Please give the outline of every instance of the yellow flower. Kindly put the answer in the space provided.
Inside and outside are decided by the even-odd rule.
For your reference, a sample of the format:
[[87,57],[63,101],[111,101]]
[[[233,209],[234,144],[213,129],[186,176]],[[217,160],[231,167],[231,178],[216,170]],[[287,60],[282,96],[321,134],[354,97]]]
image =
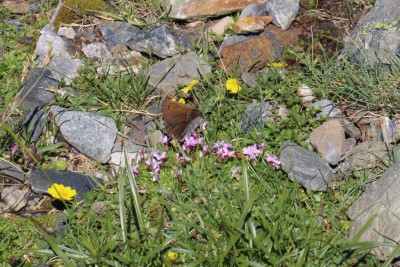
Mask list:
[[225,85],[227,90],[231,92],[232,94],[236,94],[242,89],[237,79],[231,78],[233,79],[229,79],[226,81],[226,85]]
[[177,101],[180,103],[185,104],[185,99],[181,98]]
[[176,102],[176,99],[174,98],[172,98],[171,101]]
[[190,90],[191,91],[195,85],[199,83],[199,80],[195,79],[191,81],[187,86],[180,90],[184,93],[187,94],[188,94]]
[[269,63],[266,65],[272,68],[283,68],[287,66],[288,64],[284,62],[276,62],[272,63]]
[[170,251],[169,253],[168,251],[167,257],[168,255],[168,259],[171,261],[175,261],[178,257],[178,254],[174,252]]
[[68,186],[65,186],[61,184],[54,183],[48,190],[48,193],[53,197],[57,199],[69,201],[73,199],[73,198],[77,193],[77,191]]

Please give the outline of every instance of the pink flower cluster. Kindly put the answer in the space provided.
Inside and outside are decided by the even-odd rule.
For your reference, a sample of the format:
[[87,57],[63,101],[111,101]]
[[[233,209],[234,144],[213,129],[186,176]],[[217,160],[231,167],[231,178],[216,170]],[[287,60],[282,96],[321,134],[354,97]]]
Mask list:
[[[145,154],[143,150],[140,150],[139,153],[140,160],[143,164],[147,166],[148,168],[149,173],[153,176],[152,181],[156,181],[159,179],[161,167],[165,161],[167,153],[166,151],[160,152],[160,151],[156,149],[147,154]],[[139,175],[139,164],[136,164],[132,169],[132,170],[135,175]]]
[[226,161],[230,158],[234,157],[236,156],[236,152],[234,150],[230,150],[233,148],[233,145],[224,141],[219,141],[213,145],[213,151],[216,156],[217,154],[217,159],[219,162]]
[[[242,149],[243,154],[247,156],[253,164],[254,163],[257,161],[257,157],[263,153],[265,148],[265,144],[263,143],[259,144],[261,145],[255,145],[246,147]],[[267,153],[266,156],[266,160],[269,164],[277,169],[279,169],[279,167],[281,163],[277,157],[277,156],[272,155]]]
[[279,169],[279,166],[281,163],[277,157],[278,156],[272,156],[274,155],[267,154],[267,158],[266,159],[268,163],[277,169]]
[[[201,158],[212,153],[217,156],[218,162],[227,162],[230,158],[241,157],[233,149],[233,145],[224,141],[216,142],[212,147],[212,149],[206,144],[204,138],[200,137],[199,133],[195,131],[190,137],[185,137],[182,147],[183,152],[175,154],[175,160],[177,165],[181,165],[182,168],[186,167],[187,162],[195,160],[197,157]],[[141,163],[147,166],[149,173],[153,176],[152,180],[157,181],[160,176],[160,170],[166,159],[167,151],[160,152],[159,150],[154,150],[146,155],[142,149],[139,154]],[[266,144],[262,143],[246,147],[242,149],[242,152],[253,164],[263,155]],[[268,154],[266,159],[269,164],[277,169],[279,168],[280,162],[277,157]],[[233,167],[231,170],[233,178],[239,178],[240,167]],[[162,142],[165,149],[167,150],[169,146],[169,139],[165,136]],[[139,173],[139,164],[137,164],[132,168],[132,172],[137,176]],[[183,170],[179,169],[176,173],[178,179],[182,178]],[[200,130],[204,131],[206,124],[203,124]]]

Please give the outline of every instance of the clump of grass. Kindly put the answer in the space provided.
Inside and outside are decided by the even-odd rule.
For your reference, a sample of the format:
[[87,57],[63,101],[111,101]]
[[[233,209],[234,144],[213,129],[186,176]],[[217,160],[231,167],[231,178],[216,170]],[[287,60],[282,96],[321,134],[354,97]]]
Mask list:
[[349,105],[373,111],[379,112],[383,115],[390,116],[397,114],[400,107],[400,93],[398,89],[400,77],[399,67],[399,62],[393,61],[390,68],[378,65],[367,65],[360,63],[354,63],[344,60],[338,62],[333,58],[323,63],[313,60],[310,55],[299,55],[306,68],[309,73],[307,77],[306,83],[311,86],[330,99],[342,104],[344,108]]
[[[159,150],[167,153],[155,183],[153,174],[144,165],[138,166],[139,174],[134,173],[137,169],[136,162],[127,162],[115,179],[88,193],[83,203],[74,202],[61,213],[68,223],[66,231],[49,233],[46,229],[52,225],[35,221],[20,225],[0,217],[0,261],[7,261],[14,257],[19,258],[22,264],[28,260],[33,264],[121,266],[132,265],[174,266],[178,265],[209,266],[241,265],[250,266],[313,266],[334,265],[341,266],[358,265],[375,266],[380,264],[376,258],[363,252],[376,245],[352,243],[345,241],[350,222],[345,213],[351,203],[361,194],[368,177],[367,173],[353,173],[346,177],[347,183],[324,193],[305,190],[295,183],[290,181],[285,173],[269,165],[264,155],[252,160],[236,154],[227,160],[219,160],[216,155],[202,156],[183,151],[179,145],[166,149],[160,145]],[[238,94],[228,93],[223,84],[230,78],[217,68],[212,77],[206,77],[196,85],[187,97],[188,102],[198,103],[208,123],[207,129],[203,134],[204,142],[210,146],[219,141],[229,142],[238,154],[247,146],[264,143],[267,152],[278,156],[281,144],[288,140],[304,145],[310,131],[323,122],[314,119],[315,110],[304,109],[295,93],[296,87],[302,83],[320,87],[322,95],[332,95],[340,99],[346,99],[346,89],[352,92],[348,100],[377,104],[382,99],[373,99],[365,93],[353,92],[348,88],[360,83],[365,91],[372,87],[376,79],[384,79],[378,71],[365,82],[357,78],[355,71],[364,67],[352,65],[333,68],[331,64],[320,64],[305,55],[302,59],[308,69],[308,73],[292,73],[275,70],[266,70],[259,78],[254,89],[243,85]],[[79,92],[79,97],[57,96],[58,104],[80,110],[92,110],[111,116],[118,121],[121,129],[124,111],[146,108],[149,93],[145,76],[131,73],[114,77],[99,77],[90,63],[73,85]],[[261,129],[243,133],[240,128],[243,111],[250,101],[271,101],[284,106],[289,110],[286,117],[276,116]],[[107,206],[103,212],[96,213],[90,208],[95,201],[102,201]],[[176,153],[183,157],[184,152],[192,157],[185,164],[176,161]],[[137,7],[137,1],[127,6],[125,15],[135,17],[132,7]],[[336,94],[334,88],[339,86],[342,91]],[[233,167],[239,171],[232,175]],[[58,152],[56,145],[51,151]],[[200,51],[208,51],[207,47]]]
[[[351,191],[362,182],[354,179],[344,186],[325,194],[304,190],[297,184],[290,181],[285,173],[272,167],[261,157],[255,163],[245,157],[219,161],[216,156],[201,157],[197,156],[183,166],[176,163],[175,154],[182,152],[179,146],[166,150],[161,145],[158,149],[167,151],[166,159],[160,171],[157,182],[152,182],[152,174],[142,166],[136,176],[132,171],[133,164],[127,162],[117,179],[109,182],[105,187],[89,192],[81,206],[74,205],[63,212],[69,224],[66,232],[51,236],[41,231],[32,239],[30,248],[20,252],[31,253],[31,260],[38,263],[49,263],[50,259],[59,264],[65,263],[106,265],[121,264],[169,266],[185,264],[211,266],[238,265],[258,266],[263,265],[280,266],[303,265],[308,264],[314,266],[334,264],[340,266],[347,266],[359,262],[369,265],[377,265],[376,259],[353,250],[345,240],[349,222],[344,212],[361,191]],[[299,74],[284,78],[277,73],[267,71],[258,81],[255,92],[244,85],[237,95],[229,94],[223,85],[226,78],[221,77],[220,85],[201,80],[190,92],[187,101],[198,100],[208,122],[207,130],[204,134],[204,141],[209,145],[221,140],[232,143],[234,150],[240,152],[244,147],[265,142],[265,150],[272,154],[278,154],[280,145],[286,140],[297,141],[300,145],[308,137],[307,133],[321,122],[312,119],[313,111],[300,109],[299,99],[292,96],[296,86],[305,77]],[[276,118],[261,130],[250,132],[245,137],[240,130],[241,115],[249,98],[261,101],[274,100],[286,105],[290,111],[286,118]],[[104,201],[107,207],[103,213],[95,214],[89,207],[96,201]],[[232,177],[232,167],[240,167],[239,175]],[[183,170],[179,178],[177,174],[178,169]]]

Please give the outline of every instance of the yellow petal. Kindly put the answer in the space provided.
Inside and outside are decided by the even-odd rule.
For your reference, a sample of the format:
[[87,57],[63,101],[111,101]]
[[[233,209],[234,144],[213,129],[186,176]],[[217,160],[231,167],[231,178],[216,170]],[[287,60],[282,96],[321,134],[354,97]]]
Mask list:
[[232,94],[236,94],[242,89],[237,79],[231,78],[233,79],[229,79],[226,81],[226,85],[225,85],[227,90],[231,92]]
[[178,254],[174,252],[170,251],[167,255],[170,261],[174,261],[178,258]]
[[48,190],[48,193],[53,197],[57,199],[71,201],[77,193],[77,191],[69,186],[65,186],[61,184],[54,183]]
[[185,104],[185,99],[181,98],[177,101],[180,103]]
[[180,90],[184,93],[187,94],[188,94],[190,90],[191,91],[195,85],[199,83],[199,80],[195,79],[191,81],[187,86]]
[[181,90],[183,93],[188,94],[189,92],[192,88],[192,87],[187,86],[182,89]]
[[269,67],[274,68],[283,68],[287,66],[288,64],[284,62],[273,62],[275,63],[271,63],[267,64]]

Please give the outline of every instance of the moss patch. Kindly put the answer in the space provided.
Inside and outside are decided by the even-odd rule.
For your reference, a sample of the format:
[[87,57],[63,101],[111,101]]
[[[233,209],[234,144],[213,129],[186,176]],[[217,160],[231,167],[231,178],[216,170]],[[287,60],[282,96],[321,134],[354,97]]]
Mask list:
[[63,0],[63,5],[60,9],[58,13],[54,22],[54,27],[59,28],[61,24],[68,24],[75,23],[81,20],[83,16],[91,12],[101,11],[110,12],[112,11],[111,7],[103,1],[99,0]]

